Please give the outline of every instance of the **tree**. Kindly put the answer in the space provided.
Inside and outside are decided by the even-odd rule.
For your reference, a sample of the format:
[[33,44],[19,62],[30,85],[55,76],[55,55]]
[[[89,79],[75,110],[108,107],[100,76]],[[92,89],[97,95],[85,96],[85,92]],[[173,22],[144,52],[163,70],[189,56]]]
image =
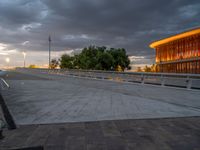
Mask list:
[[52,59],[51,61],[50,68],[53,69],[57,68],[59,64],[59,61],[55,60],[57,59]]
[[113,69],[117,70],[124,71],[124,69],[129,69],[130,60],[129,59],[127,54],[126,56],[126,52],[125,49],[113,49],[115,48],[107,49],[107,48],[103,46],[103,47],[90,46],[85,48],[84,48],[80,54],[74,56],[70,56],[65,54],[61,56],[60,63],[60,67],[62,68],[75,69],[79,69],[106,70],[113,70]]
[[113,68],[114,60],[113,56],[109,53],[107,52],[103,52],[105,53],[101,53],[98,57],[99,57],[98,60],[98,65],[102,67],[103,70],[111,70]]
[[142,71],[141,67],[137,67],[137,72],[142,72]]
[[145,72],[151,72],[151,67],[149,67],[146,65],[144,69]]
[[156,64],[153,64],[151,67],[151,72],[156,72]]
[[98,56],[100,55],[98,55],[100,51],[98,47],[93,46],[89,46],[89,47],[83,49],[82,54],[81,52],[79,59],[80,57],[80,67],[83,69],[95,69],[96,64],[97,66],[98,60]]
[[64,69],[63,68],[73,69],[74,67],[74,57],[72,57],[66,54],[64,54],[61,56],[60,63],[60,68]]
[[150,66],[150,67],[146,65],[144,68],[144,72],[156,72],[156,65],[154,64]]
[[115,71],[122,72],[123,71],[121,66],[119,64],[115,69]]
[[121,48],[123,49],[117,49],[111,48],[109,52],[113,57],[114,59],[114,67],[116,71],[119,65],[124,72],[125,68],[128,68],[126,69],[130,68],[129,65],[130,65],[130,61],[127,54],[126,53],[125,49]]

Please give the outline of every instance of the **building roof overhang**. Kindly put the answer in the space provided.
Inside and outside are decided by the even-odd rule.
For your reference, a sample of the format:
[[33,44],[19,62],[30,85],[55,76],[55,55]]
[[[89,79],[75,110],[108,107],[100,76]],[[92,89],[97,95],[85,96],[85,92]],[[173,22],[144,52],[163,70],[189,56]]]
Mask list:
[[199,34],[200,32],[200,27],[195,29],[194,29],[181,33],[167,38],[160,40],[154,42],[150,44],[151,49],[152,48],[155,48],[160,45],[165,44],[172,41],[184,38],[190,36],[197,34]]

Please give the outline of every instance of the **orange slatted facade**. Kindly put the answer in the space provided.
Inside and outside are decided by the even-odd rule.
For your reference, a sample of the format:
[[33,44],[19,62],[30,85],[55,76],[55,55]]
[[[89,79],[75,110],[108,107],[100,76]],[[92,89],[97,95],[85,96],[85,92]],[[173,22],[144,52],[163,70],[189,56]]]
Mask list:
[[154,42],[150,45],[150,47],[155,49],[156,53],[156,62],[157,66],[156,68],[157,72],[174,73],[183,73],[200,74],[200,28],[197,28],[171,37],[161,40]]

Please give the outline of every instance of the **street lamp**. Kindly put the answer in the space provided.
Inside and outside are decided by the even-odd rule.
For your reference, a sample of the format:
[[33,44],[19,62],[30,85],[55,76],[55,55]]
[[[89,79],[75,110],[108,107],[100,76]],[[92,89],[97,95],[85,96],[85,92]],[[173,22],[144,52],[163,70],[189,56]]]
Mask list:
[[22,52],[24,59],[24,67],[25,69],[25,64],[26,56],[26,52]]
[[48,39],[49,43],[49,70],[51,67],[51,40],[52,42],[50,34]]
[[10,68],[9,67],[10,58],[8,56],[5,60],[8,66],[6,67]]
[[10,62],[10,58],[7,57],[6,60],[7,64],[8,63]]

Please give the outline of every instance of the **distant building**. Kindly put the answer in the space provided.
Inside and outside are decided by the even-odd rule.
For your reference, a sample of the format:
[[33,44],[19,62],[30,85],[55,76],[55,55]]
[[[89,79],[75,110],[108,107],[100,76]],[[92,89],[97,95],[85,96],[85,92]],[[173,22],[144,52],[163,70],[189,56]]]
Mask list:
[[153,42],[150,46],[150,47],[155,49],[156,51],[156,65],[157,63],[156,71],[158,72],[179,73],[185,73],[200,74],[200,28],[198,28],[178,34],[161,40]]

